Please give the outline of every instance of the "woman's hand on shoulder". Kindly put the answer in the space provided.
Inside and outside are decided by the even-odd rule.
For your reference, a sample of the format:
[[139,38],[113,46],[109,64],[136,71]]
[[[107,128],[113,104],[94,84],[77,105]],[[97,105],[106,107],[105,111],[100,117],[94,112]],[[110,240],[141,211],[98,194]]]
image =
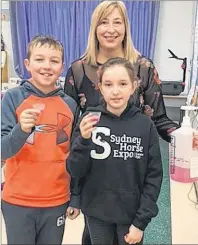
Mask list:
[[84,93],[80,93],[81,94],[78,94],[79,99],[80,97],[80,104],[81,108],[84,108],[87,100]]

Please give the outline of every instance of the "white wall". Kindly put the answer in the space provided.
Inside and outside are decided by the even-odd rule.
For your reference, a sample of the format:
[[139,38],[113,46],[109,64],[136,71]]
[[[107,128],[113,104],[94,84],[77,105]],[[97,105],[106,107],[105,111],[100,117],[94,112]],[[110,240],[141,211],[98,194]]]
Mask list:
[[[186,57],[190,59],[192,50],[192,40],[193,26],[192,26],[194,18],[195,6],[196,2],[192,1],[161,1],[161,5],[160,9],[158,29],[157,36],[155,54],[154,61],[159,73],[161,80],[182,80],[182,71],[180,68],[180,61],[168,59],[169,55],[168,48],[172,50],[177,55],[181,57]],[[8,52],[9,60],[9,77],[17,77],[13,66],[12,47],[10,29],[10,22],[2,21],[2,31],[6,45],[6,48]],[[9,5],[8,1],[2,1],[2,9],[8,9]]]
[[[161,80],[168,81],[177,81],[182,80],[182,69],[180,69],[182,61],[178,61],[174,59],[169,59],[170,54],[168,51],[168,49],[172,50],[177,56],[182,58],[187,57],[189,62],[192,56],[193,38],[192,40],[194,28],[195,13],[196,1],[160,1],[160,8],[158,28],[156,42],[154,61],[158,70]],[[188,65],[188,70],[190,67]]]
[[[10,25],[10,21],[2,21],[2,34],[4,39],[5,45],[5,50],[7,51],[8,57],[8,77],[17,77],[17,76],[14,70],[13,57],[11,36]],[[2,7],[1,5],[2,10],[7,9],[5,10],[9,9],[9,2],[7,1],[2,1]]]

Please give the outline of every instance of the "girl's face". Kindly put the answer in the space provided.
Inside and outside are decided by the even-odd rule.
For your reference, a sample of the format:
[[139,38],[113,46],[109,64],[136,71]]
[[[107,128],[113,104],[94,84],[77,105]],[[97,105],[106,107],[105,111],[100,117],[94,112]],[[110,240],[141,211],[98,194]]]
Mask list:
[[117,65],[107,68],[103,74],[101,83],[99,83],[99,87],[102,94],[106,103],[107,103],[107,110],[114,114],[118,116],[120,116],[122,113],[126,108],[131,95],[132,95],[135,89],[135,84],[131,80],[125,67]]
[[102,48],[106,50],[115,50],[120,49],[122,48],[122,44],[125,34],[125,26],[124,21],[118,9],[119,8],[115,8],[110,15],[103,19],[99,25],[96,30],[96,33],[100,48]]

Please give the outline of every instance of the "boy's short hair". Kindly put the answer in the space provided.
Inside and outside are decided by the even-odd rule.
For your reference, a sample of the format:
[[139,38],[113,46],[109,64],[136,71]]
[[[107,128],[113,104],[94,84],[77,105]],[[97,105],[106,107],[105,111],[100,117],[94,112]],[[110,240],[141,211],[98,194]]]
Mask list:
[[54,37],[46,35],[37,35],[39,36],[35,36],[28,45],[27,58],[28,59],[30,59],[32,49],[37,46],[40,45],[40,47],[47,44],[50,47],[56,48],[55,49],[60,51],[62,54],[62,61],[64,61],[64,49],[62,43],[54,38]]

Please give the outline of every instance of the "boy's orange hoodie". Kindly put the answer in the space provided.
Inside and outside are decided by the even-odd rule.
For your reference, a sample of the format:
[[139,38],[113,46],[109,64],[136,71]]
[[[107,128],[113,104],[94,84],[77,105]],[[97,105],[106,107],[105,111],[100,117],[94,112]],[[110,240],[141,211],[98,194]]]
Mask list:
[[[5,185],[3,191],[2,199],[7,202],[12,204],[33,207],[47,207],[58,206],[70,200],[70,177],[66,169],[66,160],[68,156],[70,147],[70,140],[76,109],[76,102],[64,93],[61,87],[46,95],[40,91],[28,81],[23,81],[19,87],[9,90],[4,96],[2,102],[2,123],[1,128],[2,150],[2,159],[6,160]],[[37,123],[30,134],[23,132],[19,123],[19,117],[23,110],[31,108],[37,108],[41,110]]]

